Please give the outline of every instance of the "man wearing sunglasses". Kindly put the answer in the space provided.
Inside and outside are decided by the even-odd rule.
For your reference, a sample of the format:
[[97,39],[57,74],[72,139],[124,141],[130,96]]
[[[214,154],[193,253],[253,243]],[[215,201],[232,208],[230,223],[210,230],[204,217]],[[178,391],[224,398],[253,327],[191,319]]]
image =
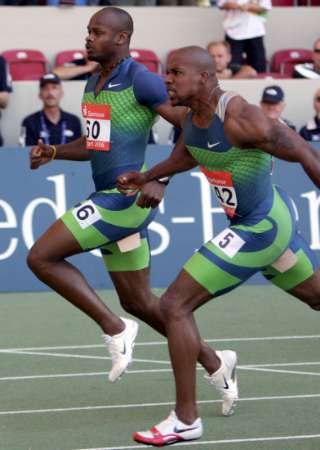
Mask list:
[[313,119],[309,120],[307,124],[303,127],[302,127],[300,131],[300,135],[307,141],[320,142],[320,89],[318,89],[315,93],[313,101],[313,106],[316,114],[315,115]]
[[315,42],[313,48],[312,63],[297,64],[294,68],[294,78],[318,79],[320,79],[320,37]]

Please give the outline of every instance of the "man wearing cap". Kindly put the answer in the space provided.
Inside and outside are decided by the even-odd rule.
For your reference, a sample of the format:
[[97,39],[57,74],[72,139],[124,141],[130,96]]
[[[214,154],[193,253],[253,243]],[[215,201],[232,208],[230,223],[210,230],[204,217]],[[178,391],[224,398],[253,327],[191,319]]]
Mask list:
[[281,87],[276,85],[266,87],[263,91],[262,96],[260,103],[260,106],[263,111],[269,118],[278,120],[283,123],[287,124],[291,129],[296,130],[295,125],[286,119],[281,116],[283,112],[285,107],[284,98],[284,92]]
[[49,145],[65,144],[79,138],[82,134],[80,121],[78,117],[64,111],[60,107],[60,103],[64,93],[61,84],[60,78],[55,73],[47,73],[40,80],[40,88],[39,97],[43,104],[43,109],[28,116],[22,121],[22,129],[19,141],[22,146],[36,145],[39,139]]

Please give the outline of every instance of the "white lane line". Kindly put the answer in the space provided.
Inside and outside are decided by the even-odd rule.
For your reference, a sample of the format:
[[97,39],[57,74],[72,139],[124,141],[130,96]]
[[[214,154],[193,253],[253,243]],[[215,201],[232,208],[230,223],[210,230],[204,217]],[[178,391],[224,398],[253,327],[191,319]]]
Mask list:
[[[80,377],[93,376],[107,376],[109,372],[105,371],[100,372],[92,372],[74,373],[52,374],[35,375],[25,376],[1,377],[0,381],[14,381],[39,379],[62,378]],[[151,369],[131,370],[126,372],[126,375],[131,374],[138,374],[155,373],[157,374],[163,372],[167,373],[172,371],[171,367],[164,369]]]
[[320,376],[320,372],[319,372],[297,371],[280,369],[272,369],[264,368],[252,367],[248,367],[244,370],[257,371],[264,372],[279,373],[288,374],[303,375],[316,376]]
[[[0,415],[12,415],[44,413],[69,412],[79,411],[94,410],[110,410],[117,409],[140,408],[150,407],[165,406],[171,406],[174,404],[171,402],[159,402],[157,403],[148,403],[128,404],[106,405],[89,406],[85,406],[62,408],[39,409],[29,410],[22,410],[0,411]],[[320,394],[306,394],[302,395],[297,395],[275,396],[253,397],[241,398],[237,401],[243,402],[248,401],[275,400],[306,399],[310,398],[311,399],[320,398]],[[221,400],[200,400],[196,403],[203,404],[221,403]]]
[[[233,338],[221,338],[205,339],[206,342],[235,342],[258,341],[280,340],[303,339],[316,339],[320,338],[320,335],[294,335],[290,336],[275,336],[255,337]],[[48,350],[54,350],[75,349],[98,348],[106,347],[102,344],[92,345],[75,345],[71,346],[37,347],[15,348],[6,348],[0,349],[0,353],[8,353],[18,351],[25,351]],[[134,346],[149,346],[166,345],[168,341],[161,341],[137,342]]]
[[104,371],[106,372],[93,372],[75,373],[53,374],[34,375],[26,376],[20,376],[6,377],[2,377],[1,376],[0,381],[11,381],[32,380],[46,379],[61,378],[81,377],[92,376],[107,376],[108,372]]
[[237,342],[256,341],[264,341],[283,340],[304,339],[316,339],[320,338],[320,335],[295,335],[289,336],[291,335],[287,336],[275,336],[255,337],[233,338],[231,338],[205,339],[206,342]]
[[[0,377],[0,381],[9,381],[32,380],[42,379],[59,378],[84,377],[89,376],[107,376],[109,372],[105,371],[99,372],[93,372],[71,373],[49,374],[36,375],[16,376],[12,376]],[[292,366],[299,366],[320,365],[320,362],[301,362],[299,363],[283,363],[247,365],[237,366],[237,370],[255,370],[268,371],[272,372],[272,369],[268,369],[265,367]],[[153,373],[167,373],[172,372],[172,368],[158,369],[150,369],[130,370],[126,372],[126,375],[142,374]],[[286,374],[288,373],[306,375],[304,374],[320,376],[320,373],[316,372],[305,372],[282,370],[274,370],[274,371]],[[197,370],[203,370],[201,366],[197,366]]]
[[43,356],[51,356],[63,358],[70,358],[87,359],[108,360],[112,359],[110,358],[112,357],[105,356],[85,355],[77,354],[57,353],[48,352],[30,351],[20,350],[22,351],[15,351],[11,353],[14,355],[22,355]]
[[[229,439],[222,440],[202,441],[183,442],[175,444],[175,447],[184,446],[200,446],[216,444],[225,444],[257,442],[274,441],[300,440],[311,439],[316,439],[320,438],[320,434],[315,434],[311,435],[302,435],[280,436],[265,437],[251,438]],[[147,447],[144,445],[132,445],[130,446],[124,446],[95,448],[79,449],[80,450],[125,450],[144,449]]]
[[[56,353],[48,352],[30,351],[26,351],[22,350],[20,351],[15,351],[11,353],[14,355],[21,355],[44,356],[50,356],[66,358],[90,359],[105,360],[109,360],[112,358],[107,356],[84,355],[78,354]],[[164,361],[158,360],[140,359],[136,359],[135,357],[134,361],[137,362],[141,362],[161,364],[167,364],[165,365],[171,364],[169,360]]]
[[318,361],[313,361],[309,362],[301,362],[281,363],[269,363],[255,364],[251,364],[239,366],[237,366],[237,368],[240,367],[244,368],[257,367],[280,367],[293,366],[316,365],[320,365],[320,362]]

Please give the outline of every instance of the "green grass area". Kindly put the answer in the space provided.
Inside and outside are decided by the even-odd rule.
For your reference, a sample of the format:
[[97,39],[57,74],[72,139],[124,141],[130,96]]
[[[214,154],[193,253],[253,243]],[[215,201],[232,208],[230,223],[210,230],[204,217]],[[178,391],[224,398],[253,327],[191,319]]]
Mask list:
[[[53,293],[0,294],[0,324],[1,328],[0,363],[0,450],[29,450],[136,449],[145,447],[132,441],[131,433],[136,430],[146,429],[164,418],[174,405],[174,387],[166,343],[164,339],[142,323],[134,353],[135,360],[129,371],[120,382],[109,384],[107,377],[110,361],[96,325],[71,305]],[[271,286],[244,286],[225,296],[212,301],[198,311],[196,315],[202,337],[217,349],[232,348],[238,352],[239,365],[238,372],[241,399],[234,417],[225,418],[220,415],[220,399],[216,391],[204,382],[202,368],[198,369],[198,389],[199,409],[204,425],[204,434],[201,440],[175,446],[180,449],[265,450],[320,450],[320,345],[320,314]],[[114,291],[101,291],[101,297],[115,312],[123,314]]]

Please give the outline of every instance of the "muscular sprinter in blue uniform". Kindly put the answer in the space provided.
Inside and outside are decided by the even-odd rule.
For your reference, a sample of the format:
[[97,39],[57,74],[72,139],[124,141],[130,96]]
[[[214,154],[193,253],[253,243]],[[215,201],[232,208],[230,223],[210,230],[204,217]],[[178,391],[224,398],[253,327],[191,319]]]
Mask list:
[[[260,109],[248,103],[236,93],[222,91],[218,84],[214,62],[208,53],[200,47],[187,47],[174,52],[168,63],[166,82],[172,105],[186,105],[190,108],[183,125],[183,135],[170,157],[145,173],[127,173],[119,177],[119,188],[124,191],[129,188],[137,189],[150,180],[184,171],[199,165],[215,192],[230,221],[228,227],[193,254],[176,279],[161,298],[160,307],[166,317],[166,331],[176,384],[176,406],[167,419],[147,431],[133,433],[135,440],[146,444],[161,445],[200,438],[202,434],[202,423],[197,411],[195,390],[196,364],[200,349],[200,338],[192,312],[210,299],[234,289],[259,270],[273,283],[316,310],[320,312],[320,271],[315,257],[298,231],[290,197],[279,187],[271,184],[271,157],[275,156],[288,161],[299,162],[316,186],[320,188],[320,155],[287,126],[266,117]],[[214,382],[223,367],[207,377]],[[232,353],[226,351],[225,360],[232,360]]]

